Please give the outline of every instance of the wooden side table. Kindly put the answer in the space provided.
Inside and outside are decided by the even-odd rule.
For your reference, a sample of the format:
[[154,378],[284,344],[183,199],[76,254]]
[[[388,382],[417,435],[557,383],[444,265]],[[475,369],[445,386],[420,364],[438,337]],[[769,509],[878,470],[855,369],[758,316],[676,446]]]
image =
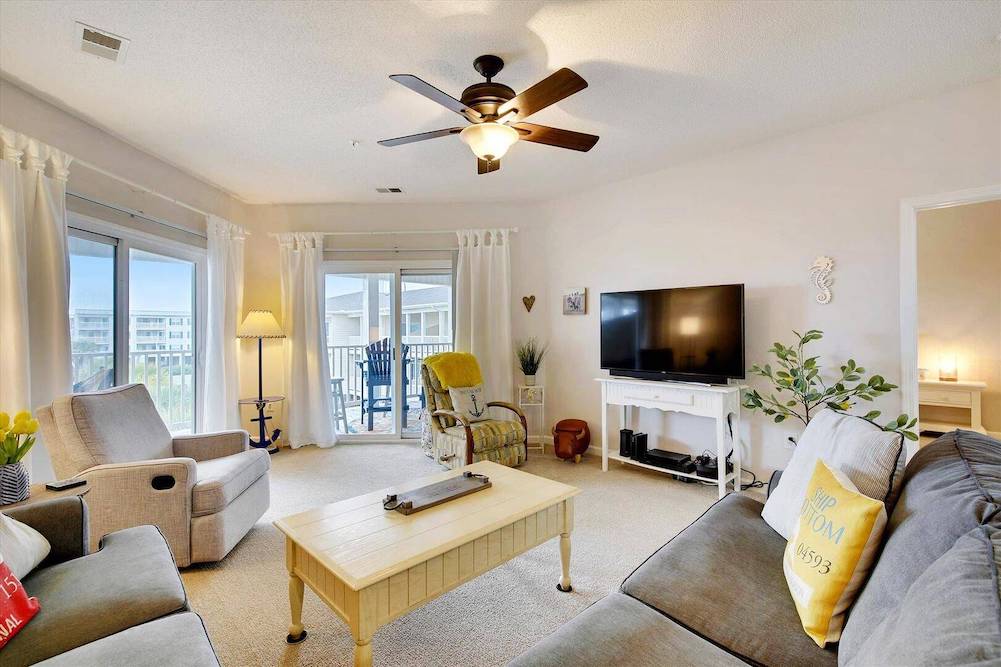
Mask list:
[[539,434],[537,438],[536,446],[532,447],[531,442],[531,437],[527,434],[530,448],[537,449],[545,451],[545,434],[544,429],[545,415],[544,411],[545,399],[545,390],[544,386],[532,385],[519,385],[519,399],[518,404],[520,408],[533,407],[537,407],[539,412],[538,426]]
[[31,484],[29,498],[21,502],[5,505],[0,505],[0,512],[23,507],[46,501],[63,497],[78,496],[84,496],[90,489],[89,484],[87,484],[60,491],[52,491],[45,488],[45,483]]

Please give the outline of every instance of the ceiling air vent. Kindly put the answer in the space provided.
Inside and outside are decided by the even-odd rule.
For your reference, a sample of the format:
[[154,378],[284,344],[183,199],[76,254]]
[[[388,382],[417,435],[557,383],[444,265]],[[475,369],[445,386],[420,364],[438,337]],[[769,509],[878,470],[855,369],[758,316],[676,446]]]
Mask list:
[[76,35],[81,51],[120,63],[124,61],[129,43],[128,39],[113,34],[76,21]]
[[376,191],[383,194],[392,193],[396,194],[404,192],[402,188],[398,187],[381,187],[376,189]]

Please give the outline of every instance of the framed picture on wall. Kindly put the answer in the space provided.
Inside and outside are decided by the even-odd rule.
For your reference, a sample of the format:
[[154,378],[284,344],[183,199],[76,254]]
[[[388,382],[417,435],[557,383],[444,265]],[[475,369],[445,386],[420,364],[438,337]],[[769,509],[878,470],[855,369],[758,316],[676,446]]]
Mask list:
[[563,296],[563,315],[582,315],[586,314],[586,301],[587,289],[583,287],[578,288],[567,288]]

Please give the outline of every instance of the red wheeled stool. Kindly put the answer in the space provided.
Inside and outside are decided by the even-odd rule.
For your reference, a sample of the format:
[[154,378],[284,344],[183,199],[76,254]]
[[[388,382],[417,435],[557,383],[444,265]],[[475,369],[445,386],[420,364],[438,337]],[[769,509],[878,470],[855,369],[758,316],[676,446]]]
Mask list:
[[558,422],[553,429],[554,449],[556,456],[562,459],[573,459],[575,463],[579,463],[582,455],[588,448],[590,443],[590,432],[587,422],[577,419],[565,419]]

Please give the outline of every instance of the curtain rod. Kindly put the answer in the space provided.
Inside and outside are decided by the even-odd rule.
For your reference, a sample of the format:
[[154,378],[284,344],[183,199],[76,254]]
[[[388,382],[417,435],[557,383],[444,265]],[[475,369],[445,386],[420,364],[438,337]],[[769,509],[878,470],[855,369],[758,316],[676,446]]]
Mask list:
[[[319,233],[325,236],[372,236],[395,235],[432,235],[453,234],[464,230],[452,229],[447,230],[406,230],[384,231],[349,231],[327,232],[306,232],[309,233]],[[503,228],[504,231],[515,233],[519,231],[517,227],[512,228]],[[279,237],[280,233],[268,233],[272,237]]]
[[207,240],[207,234],[157,218],[136,210],[106,202],[71,191],[67,189],[66,195],[100,206],[120,212],[134,218],[138,218],[194,236]]
[[[135,189],[162,199],[200,215],[207,217],[211,214],[206,211],[164,194],[129,179],[120,176],[86,161],[78,158],[74,157],[72,165],[78,165],[101,174]],[[225,194],[232,196],[229,192]]]
[[419,252],[455,252],[459,250],[457,245],[452,247],[424,248],[402,248],[398,247],[386,248],[357,248],[335,249],[326,249],[325,252],[330,253],[399,253],[404,252],[408,253]]

